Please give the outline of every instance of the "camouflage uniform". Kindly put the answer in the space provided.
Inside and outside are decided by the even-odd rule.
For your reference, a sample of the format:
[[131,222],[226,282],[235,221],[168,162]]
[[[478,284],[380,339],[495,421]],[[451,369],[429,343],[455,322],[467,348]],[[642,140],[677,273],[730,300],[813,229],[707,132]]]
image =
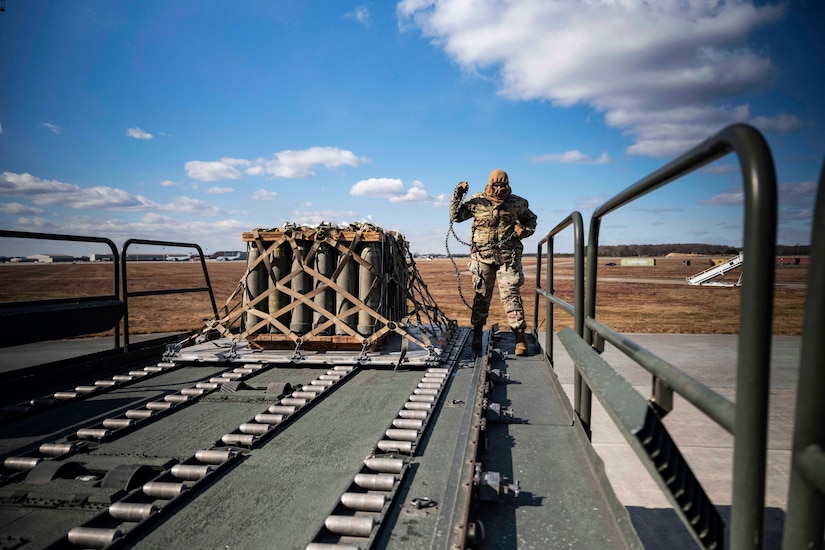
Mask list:
[[[475,327],[483,326],[487,319],[495,283],[497,283],[509,326],[515,331],[523,331],[526,327],[523,304],[519,289],[524,282],[521,260],[523,248],[521,240],[533,234],[537,224],[537,217],[529,208],[528,201],[511,193],[506,173],[495,169],[490,175],[485,192],[472,195],[466,202],[462,203],[463,194],[466,190],[466,183],[459,184],[450,205],[450,218],[455,222],[462,222],[472,217],[471,260],[469,264],[475,292],[470,323]],[[497,197],[494,186],[503,182],[495,180],[503,180],[505,191],[498,190]]]

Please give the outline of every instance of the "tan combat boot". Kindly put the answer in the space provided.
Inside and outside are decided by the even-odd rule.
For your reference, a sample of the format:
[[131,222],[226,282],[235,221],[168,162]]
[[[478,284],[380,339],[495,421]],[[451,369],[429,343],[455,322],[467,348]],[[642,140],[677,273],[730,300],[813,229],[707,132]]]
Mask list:
[[474,330],[471,346],[474,351],[480,351],[482,347],[483,331],[483,325],[473,326]]
[[526,356],[528,353],[528,349],[525,337],[525,333],[523,329],[514,330],[515,340],[516,341],[515,352],[515,356]]

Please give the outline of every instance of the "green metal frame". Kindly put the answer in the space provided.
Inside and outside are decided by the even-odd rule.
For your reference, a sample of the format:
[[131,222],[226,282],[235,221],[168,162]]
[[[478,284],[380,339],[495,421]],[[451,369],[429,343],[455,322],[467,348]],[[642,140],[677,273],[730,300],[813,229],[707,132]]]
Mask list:
[[[576,304],[573,308],[552,294],[552,237],[573,222],[570,217],[557,226],[539,245],[536,292],[545,298],[548,311],[547,340],[552,338],[552,305],[558,305],[575,317],[576,330],[564,329],[559,335],[586,384],[575,390],[575,411],[588,431],[591,418],[591,394],[593,390],[670,500],[700,545],[711,548],[723,545],[716,512],[659,420],[671,407],[673,391],[681,395],[734,436],[733,504],[730,531],[730,547],[738,549],[762,547],[764,540],[764,516],[771,325],[773,309],[774,265],[777,219],[776,175],[771,152],[763,136],[750,125],[736,124],[726,128],[596,208],[591,218],[587,252],[586,273],[576,273]],[[674,181],[731,152],[738,156],[744,187],[744,247],[748,275],[743,282],[740,298],[740,324],[737,360],[736,404],[732,403],[626,337],[596,320],[596,292],[599,231],[603,217],[644,195]],[[654,393],[650,401],[628,397],[635,391],[598,355],[606,340],[654,375]],[[540,289],[541,246],[548,243],[548,290]],[[579,283],[585,286],[583,306],[579,302]],[[538,302],[533,317],[537,326]],[[813,330],[822,331],[821,321]],[[662,452],[670,457],[662,463]],[[817,453],[816,463],[825,460]],[[552,365],[552,346],[548,358]]]
[[825,528],[825,420],[825,360],[825,338],[825,287],[822,283],[825,279],[825,162],[820,177],[812,232],[811,265],[809,271],[801,351],[791,469],[786,518],[783,536],[783,548],[823,549],[823,532]]

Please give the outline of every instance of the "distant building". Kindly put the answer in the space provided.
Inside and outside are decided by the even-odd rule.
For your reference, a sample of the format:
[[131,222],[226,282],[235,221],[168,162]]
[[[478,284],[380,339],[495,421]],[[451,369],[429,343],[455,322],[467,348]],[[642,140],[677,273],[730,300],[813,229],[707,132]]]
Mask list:
[[74,257],[72,255],[60,254],[36,254],[34,255],[27,256],[27,259],[34,262],[47,264],[56,263],[71,263],[74,261]]

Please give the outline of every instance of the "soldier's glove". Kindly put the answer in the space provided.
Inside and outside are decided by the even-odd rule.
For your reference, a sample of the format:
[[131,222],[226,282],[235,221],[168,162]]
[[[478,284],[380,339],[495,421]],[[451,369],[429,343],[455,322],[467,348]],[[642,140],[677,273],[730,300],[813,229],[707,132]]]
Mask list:
[[458,183],[455,188],[453,197],[459,199],[463,197],[467,192],[469,188],[468,182],[464,181]]
[[520,240],[526,238],[528,235],[528,231],[520,225],[515,225],[514,228],[514,235]]

